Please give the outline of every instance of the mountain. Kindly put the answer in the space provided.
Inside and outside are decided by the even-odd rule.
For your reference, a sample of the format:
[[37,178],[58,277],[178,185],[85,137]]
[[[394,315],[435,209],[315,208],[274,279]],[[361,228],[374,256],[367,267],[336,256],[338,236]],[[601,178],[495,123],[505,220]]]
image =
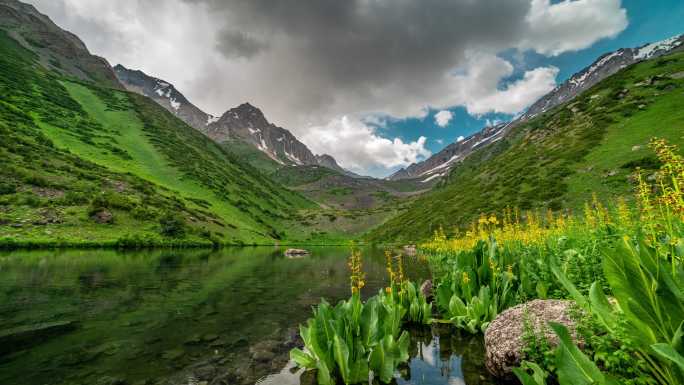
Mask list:
[[62,75],[82,80],[91,81],[114,88],[122,88],[110,66],[105,59],[90,54],[85,45],[77,36],[58,27],[46,16],[38,12],[33,6],[14,0],[0,0],[0,27],[21,46],[37,55],[36,59],[42,66]]
[[130,70],[119,64],[113,68],[116,76],[121,83],[128,90],[150,98],[175,115],[193,128],[200,129],[204,127],[217,119],[211,115],[207,114],[191,103],[171,84],[160,79],[149,76],[143,72],[138,70]]
[[388,180],[420,179],[424,184],[435,180],[447,175],[452,167],[460,162],[472,152],[477,149],[492,143],[494,143],[501,139],[509,126],[509,123],[502,123],[491,127],[487,127],[481,131],[470,136],[464,140],[452,143],[436,154],[425,160],[411,165],[396,172],[387,178]]
[[271,244],[284,241],[311,241],[327,235],[301,224],[301,213],[318,210],[313,202],[270,179],[148,98],[124,90],[105,61],[89,54],[86,47],[73,35],[60,29],[33,8],[16,1],[0,0],[0,184],[0,246],[27,245],[117,245],[121,246],[219,244]]
[[[315,155],[289,131],[270,123],[259,108],[247,103],[226,111],[222,116],[218,117],[205,113],[193,104],[169,82],[146,75],[143,71],[129,69],[119,64],[114,67],[117,78],[128,90],[150,98],[188,124],[216,141],[227,145],[228,149],[234,149],[237,155],[243,156],[253,165],[270,173],[281,166],[306,165],[318,165],[352,175],[337,164],[336,160],[330,155]],[[250,149],[256,149],[267,156],[268,160],[258,154],[254,154]],[[252,146],[246,148],[244,143]]]
[[607,77],[613,75],[621,69],[640,61],[656,58],[666,54],[684,49],[684,35],[679,35],[659,42],[647,44],[637,48],[624,48],[606,54],[602,56],[589,66],[575,74],[551,92],[543,97],[531,106],[519,120],[523,121],[528,120],[553,108],[558,105],[571,100]]
[[[367,239],[374,241],[392,241],[412,242],[426,239],[441,227],[449,234],[464,229],[481,214],[501,213],[508,207],[522,210],[564,210],[581,211],[585,202],[591,202],[593,194],[603,201],[620,196],[629,199],[633,196],[632,175],[638,167],[650,177],[658,166],[658,160],[648,146],[650,139],[657,136],[684,149],[684,51],[679,46],[666,52],[651,48],[663,45],[650,45],[639,49],[652,54],[605,77],[569,100],[548,109],[544,112],[501,128],[505,132],[472,151],[447,173],[433,190],[415,199],[408,208],[369,233]],[[591,74],[608,73],[595,70],[582,72],[589,74],[584,80],[593,82]]]
[[674,52],[684,50],[684,35],[679,35],[659,42],[647,44],[637,48],[625,48],[603,55],[590,65],[574,75],[532,105],[523,115],[511,122],[498,124],[494,126],[485,128],[462,141],[453,143],[426,160],[409,166],[394,173],[387,179],[396,180],[421,177],[430,180],[444,176],[456,165],[465,159],[473,150],[499,141],[510,130],[517,125],[528,121],[561,104],[572,100],[583,92],[622,69],[638,62],[655,58]]

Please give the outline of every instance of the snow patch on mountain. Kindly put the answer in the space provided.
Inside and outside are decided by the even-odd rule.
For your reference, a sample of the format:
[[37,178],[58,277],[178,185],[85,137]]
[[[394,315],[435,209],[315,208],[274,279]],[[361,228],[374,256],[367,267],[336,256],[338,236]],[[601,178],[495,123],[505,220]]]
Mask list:
[[[596,70],[602,67],[612,59],[623,54],[623,51],[617,51],[612,53],[605,56],[595,63],[587,70],[578,76],[576,75],[572,77],[568,82],[575,87],[583,85],[586,79],[596,72]],[[553,91],[558,91],[558,88]]]
[[444,174],[435,174],[421,181],[421,183],[427,183],[437,178],[444,176]]
[[679,36],[675,36],[655,43],[649,44],[639,49],[638,52],[634,57],[634,58],[639,60],[652,58],[651,57],[659,51],[668,51],[680,46],[682,43]]

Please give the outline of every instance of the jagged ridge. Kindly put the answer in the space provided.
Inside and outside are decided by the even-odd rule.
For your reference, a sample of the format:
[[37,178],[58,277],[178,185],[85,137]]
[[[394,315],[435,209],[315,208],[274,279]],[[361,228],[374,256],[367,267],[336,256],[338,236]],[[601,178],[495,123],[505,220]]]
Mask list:
[[206,113],[193,104],[169,82],[148,75],[141,71],[129,69],[120,64],[114,67],[117,78],[128,90],[149,97],[192,127],[200,131],[219,143],[228,143],[237,140],[247,143],[265,154],[280,166],[313,165],[320,165],[352,176],[356,175],[340,167],[334,158],[328,154],[318,155],[313,154],[308,147],[297,139],[290,131],[269,122],[260,109],[248,103],[244,103],[239,106],[225,112],[220,118]]

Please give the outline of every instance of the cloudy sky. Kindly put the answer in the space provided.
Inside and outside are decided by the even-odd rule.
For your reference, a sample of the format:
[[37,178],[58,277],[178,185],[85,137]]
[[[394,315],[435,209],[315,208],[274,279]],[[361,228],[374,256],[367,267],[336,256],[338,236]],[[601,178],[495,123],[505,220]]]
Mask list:
[[334,0],[26,0],[51,17],[56,23],[80,36],[92,51],[115,64],[119,63],[171,82],[197,106],[215,115],[246,101],[260,107],[271,121],[292,131],[316,153],[330,153],[346,168],[380,177],[431,155],[458,138],[473,133],[489,123],[512,118],[561,82],[606,52],[658,40],[683,32],[684,4],[678,0],[643,1],[639,0]]

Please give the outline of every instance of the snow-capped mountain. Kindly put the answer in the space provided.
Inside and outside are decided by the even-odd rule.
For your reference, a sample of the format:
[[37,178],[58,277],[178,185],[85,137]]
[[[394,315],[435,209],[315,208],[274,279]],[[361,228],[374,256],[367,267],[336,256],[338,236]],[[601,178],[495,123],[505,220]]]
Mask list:
[[225,142],[238,139],[251,144],[281,165],[320,165],[346,174],[346,170],[339,166],[333,157],[329,155],[315,155],[289,131],[275,125],[267,120],[261,110],[248,103],[244,103],[239,106],[227,111],[217,120],[200,129],[208,136],[218,142]]
[[487,145],[498,141],[503,138],[509,127],[510,123],[503,123],[488,127],[462,140],[450,144],[442,150],[424,161],[413,164],[396,172],[387,178],[389,180],[412,179],[421,179],[421,182],[427,183],[433,180],[446,175],[453,166],[457,164],[473,151]]
[[425,182],[444,176],[450,171],[452,167],[464,159],[473,151],[500,140],[514,127],[574,98],[604,79],[616,73],[621,69],[640,61],[655,58],[679,50],[684,50],[684,35],[680,35],[658,42],[649,44],[636,48],[625,48],[603,55],[589,66],[574,75],[536,102],[522,115],[517,119],[511,122],[488,127],[462,141],[452,143],[441,151],[424,161],[413,164],[406,168],[400,170],[387,178],[391,180],[422,178]]
[[119,64],[114,67],[115,73],[120,82],[130,91],[137,93],[150,98],[184,121],[190,126],[199,130],[203,127],[217,119],[201,110],[190,102],[170,83],[154,77],[149,76],[142,71],[129,69]]
[[236,140],[240,140],[253,146],[267,155],[277,163],[284,166],[305,165],[320,165],[350,175],[354,175],[338,165],[334,158],[328,154],[318,155],[314,154],[290,132],[269,122],[265,117],[261,110],[248,103],[243,104],[226,112],[222,116],[218,117],[206,113],[193,104],[169,82],[148,75],[141,71],[128,69],[120,64],[113,68],[119,80],[128,90],[149,97],[192,127],[220,143]]
[[575,74],[548,94],[543,97],[531,106],[519,120],[526,121],[559,105],[570,100],[609,76],[613,75],[621,69],[640,61],[657,57],[678,50],[684,49],[684,34],[658,42],[649,44],[636,48],[625,48],[603,55],[588,67]]

